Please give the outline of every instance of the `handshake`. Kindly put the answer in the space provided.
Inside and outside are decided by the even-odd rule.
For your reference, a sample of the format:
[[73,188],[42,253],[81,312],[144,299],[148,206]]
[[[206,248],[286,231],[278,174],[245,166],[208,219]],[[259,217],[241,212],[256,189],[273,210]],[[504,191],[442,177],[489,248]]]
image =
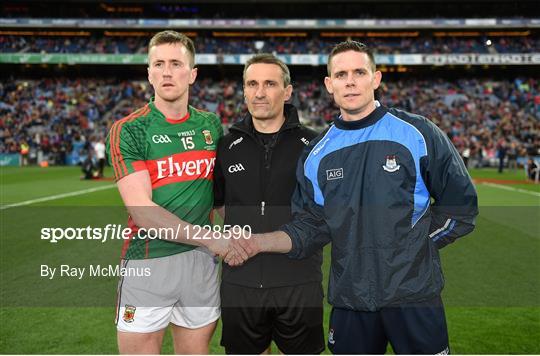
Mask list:
[[222,258],[224,262],[231,266],[239,266],[249,259],[262,251],[261,240],[262,240],[260,235],[254,235],[244,236],[243,234],[239,234],[239,236],[235,236],[227,239],[222,237],[213,239],[207,246],[213,254]]
[[[190,244],[207,247],[214,255],[222,258],[224,262],[231,266],[239,266],[252,257],[262,252],[283,253],[287,253],[291,251],[292,247],[292,240],[284,231],[277,231],[265,233],[255,234],[236,226],[229,230],[221,231],[215,230],[213,231],[193,225],[188,225],[192,228],[185,228],[186,233],[199,233],[204,235],[204,237],[189,239],[189,235],[183,239],[191,242]],[[175,237],[167,239],[175,242]],[[196,244],[189,240],[199,240]]]

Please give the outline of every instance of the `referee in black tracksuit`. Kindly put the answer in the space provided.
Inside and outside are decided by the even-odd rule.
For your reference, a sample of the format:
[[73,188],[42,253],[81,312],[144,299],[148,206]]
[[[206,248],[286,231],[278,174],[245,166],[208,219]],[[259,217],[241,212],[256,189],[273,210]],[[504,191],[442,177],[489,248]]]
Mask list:
[[[318,134],[300,125],[295,107],[284,103],[290,98],[292,90],[289,71],[285,64],[271,54],[254,55],[246,64],[244,70],[244,94],[249,112],[244,119],[230,128],[230,133],[219,142],[216,165],[214,170],[215,206],[224,216],[224,225],[249,226],[254,234],[272,231],[291,219],[291,199],[296,185],[295,172],[298,159],[305,147]],[[224,263],[222,277],[221,294],[223,333],[221,343],[227,354],[259,354],[268,350],[273,339],[280,351],[286,354],[318,354],[324,350],[321,272],[322,254],[320,250],[307,259],[293,260],[279,254],[261,254],[239,267],[232,268]]]

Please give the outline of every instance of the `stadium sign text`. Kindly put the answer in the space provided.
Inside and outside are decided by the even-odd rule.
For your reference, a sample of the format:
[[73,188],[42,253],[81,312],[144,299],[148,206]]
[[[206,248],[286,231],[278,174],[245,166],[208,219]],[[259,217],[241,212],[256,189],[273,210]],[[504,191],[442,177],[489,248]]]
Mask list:
[[[375,55],[376,63],[383,65],[442,65],[540,65],[540,52],[538,53],[481,54],[387,54]],[[145,65],[148,57],[142,54],[129,55],[121,54],[80,54],[36,53],[0,53],[0,63],[27,64],[76,64],[127,65],[132,64]],[[253,55],[249,54],[236,54],[218,55],[210,53],[204,53],[196,55],[196,63],[208,65],[242,65]],[[301,65],[326,66],[327,55],[301,54],[294,55],[279,55],[278,57],[288,65]]]
[[498,65],[513,65],[536,64],[540,64],[540,55],[538,52],[533,54],[452,54],[440,55],[436,54],[432,55],[423,55],[422,64],[443,65],[483,65],[487,64]]

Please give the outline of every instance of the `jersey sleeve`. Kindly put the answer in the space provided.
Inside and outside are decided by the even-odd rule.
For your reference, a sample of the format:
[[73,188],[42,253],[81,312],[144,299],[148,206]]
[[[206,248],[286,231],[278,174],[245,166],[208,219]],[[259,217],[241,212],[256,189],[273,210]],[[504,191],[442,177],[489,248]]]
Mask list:
[[286,233],[291,238],[292,246],[291,250],[288,254],[289,258],[300,259],[309,257],[325,245],[331,242],[331,235],[330,230],[325,220],[323,207],[316,204],[314,198],[313,187],[311,183],[304,173],[304,163],[311,150],[309,146],[299,160],[296,173],[297,179],[297,185],[291,201],[291,205],[293,217],[292,221],[280,227],[280,230]]
[[128,126],[123,125],[121,121],[114,123],[107,138],[107,154],[109,163],[113,168],[116,181],[134,172],[148,169],[145,163],[144,150],[141,148],[144,147],[144,134],[140,133],[138,135]]
[[441,248],[453,242],[458,238],[471,232],[475,226],[475,219],[478,214],[478,207],[477,194],[473,183],[459,154],[445,133],[433,124],[428,126],[427,144],[429,159],[424,163],[423,176],[433,201],[431,207],[432,217],[429,236],[436,245]]

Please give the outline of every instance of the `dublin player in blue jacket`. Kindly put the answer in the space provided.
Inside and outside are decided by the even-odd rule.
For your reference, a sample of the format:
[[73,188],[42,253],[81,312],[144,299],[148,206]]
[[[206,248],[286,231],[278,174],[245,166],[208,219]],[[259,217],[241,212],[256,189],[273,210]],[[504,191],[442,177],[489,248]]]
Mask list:
[[353,41],[337,44],[330,54],[325,85],[339,107],[341,114],[330,128],[311,143],[302,157],[297,170],[298,185],[293,200],[293,221],[283,226],[279,231],[240,241],[225,259],[233,264],[246,257],[262,252],[282,252],[293,258],[305,258],[325,244],[332,242],[331,263],[328,299],[333,308],[330,323],[328,345],[332,352],[351,354],[384,353],[389,341],[396,353],[417,354],[449,353],[449,346],[445,315],[440,295],[444,282],[438,249],[473,231],[478,208],[476,190],[458,153],[444,133],[426,118],[399,110],[387,108],[375,101],[374,92],[381,82],[381,73],[376,70],[372,52],[363,44]]

